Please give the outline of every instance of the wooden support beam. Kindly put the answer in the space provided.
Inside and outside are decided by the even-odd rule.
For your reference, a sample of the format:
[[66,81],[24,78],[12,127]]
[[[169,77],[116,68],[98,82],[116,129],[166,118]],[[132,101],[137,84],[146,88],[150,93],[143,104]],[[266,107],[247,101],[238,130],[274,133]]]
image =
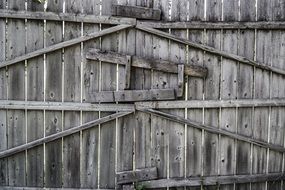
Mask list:
[[198,129],[204,130],[212,133],[226,136],[235,139],[246,142],[251,143],[255,145],[271,149],[272,150],[280,152],[285,152],[285,148],[282,146],[276,145],[258,140],[250,137],[248,137],[231,132],[218,128],[200,123],[189,119],[184,119],[186,118],[178,116],[171,114],[170,114],[156,110],[150,109],[138,109],[138,110],[161,117],[165,118],[165,119],[173,121],[179,123],[188,125]]
[[122,189],[125,190],[135,190],[136,189],[134,185],[135,184],[130,184],[126,185],[123,185]]
[[126,111],[134,111],[134,105],[132,104],[95,104],[87,103],[65,102],[51,102],[29,101],[22,101],[4,100],[0,100],[0,109],[4,109],[19,110],[23,109],[32,110],[52,110],[59,111],[63,110],[70,111],[101,111],[105,112]]
[[226,29],[261,29],[276,30],[285,29],[285,22],[279,21],[268,21],[248,22],[224,22],[226,21],[218,22],[197,21],[183,22],[169,22],[149,21],[137,21],[137,26],[144,27],[154,28],[159,29],[170,29],[168,28],[175,29]]
[[131,77],[131,68],[132,60],[132,56],[129,56],[128,54],[125,68],[125,89],[130,89]]
[[19,19],[40,20],[61,21],[73,22],[77,22],[105,24],[112,24],[117,25],[122,24],[135,25],[136,23],[136,19],[130,18],[122,18],[106,16],[89,15],[85,14],[60,13],[48,12],[44,12],[24,11],[19,11],[0,9],[0,18],[10,18]]
[[178,97],[182,97],[183,96],[184,84],[184,65],[182,64],[178,64],[178,86],[177,95]]
[[258,68],[270,71],[285,76],[285,70],[273,67],[263,63],[259,63],[241,56],[233,54],[223,51],[216,49],[212,47],[196,43],[193,42],[183,38],[178,37],[175,35],[171,34],[155,29],[147,27],[140,26],[136,26],[137,29],[165,38],[169,39],[176,42],[188,45],[195,48],[217,55],[222,56],[229,59],[240,62],[241,63],[249,65],[254,66]]
[[0,64],[1,65],[0,68],[4,68],[4,67],[12,65],[22,61],[36,57],[40,55],[41,55],[52,52],[56,50],[64,48],[70,46],[86,41],[96,38],[100,37],[116,32],[132,27],[131,25],[120,25],[105,29],[101,31],[93,33],[77,38],[67,41],[56,44],[39,50],[23,55],[11,60],[5,61],[1,63]]
[[253,107],[265,107],[272,106],[270,107],[281,106],[285,106],[285,100],[284,98],[282,99],[250,99],[228,100],[202,100],[204,101],[199,100],[179,101],[164,101],[142,102],[136,102],[135,105],[137,109],[151,108],[154,109],[171,109],[198,108],[232,108]]
[[113,114],[84,124],[79,126],[75,127],[69,129],[40,139],[21,145],[4,151],[0,152],[0,158],[3,158],[14,155],[15,154],[32,148],[43,144],[46,143],[71,135],[80,131],[82,131],[93,127],[110,121],[130,114],[134,112],[119,112],[114,114]]
[[114,16],[118,16],[134,18],[140,19],[155,20],[160,20],[161,18],[161,10],[159,9],[155,9],[146,7],[136,6],[118,5],[112,5],[112,15]]
[[133,102],[137,101],[158,100],[172,100],[176,99],[175,93],[175,89],[153,89],[149,90],[135,90],[115,91],[105,91],[93,93],[91,95],[93,96],[96,103],[113,102]]
[[[178,69],[177,65],[182,63],[175,63],[167,61],[154,59],[148,59],[136,56],[132,56],[132,66],[141,68],[157,70],[159,71],[177,74],[178,73]],[[127,55],[121,54],[115,52],[103,51],[96,49],[90,49],[86,55],[87,60],[88,59],[106,62],[123,65],[125,65],[127,61]],[[184,74],[189,76],[205,78],[207,76],[207,72],[208,72],[207,68],[195,65],[185,65],[184,68]]]
[[181,178],[169,179],[163,179],[148,181],[143,182],[139,182],[138,184],[147,189],[174,187],[186,187],[205,186],[214,185],[212,186],[219,185],[234,184],[234,183],[238,184],[243,183],[250,183],[250,182],[254,183],[258,182],[275,181],[281,181],[285,179],[285,174],[283,173],[270,173],[268,174],[264,174],[242,175],[238,175],[222,176],[200,177]]
[[116,174],[117,180],[117,184],[124,184],[136,182],[143,181],[151,180],[156,179],[158,178],[157,169],[156,167],[151,167],[153,168],[148,168],[138,169],[134,171],[125,171],[119,172]]

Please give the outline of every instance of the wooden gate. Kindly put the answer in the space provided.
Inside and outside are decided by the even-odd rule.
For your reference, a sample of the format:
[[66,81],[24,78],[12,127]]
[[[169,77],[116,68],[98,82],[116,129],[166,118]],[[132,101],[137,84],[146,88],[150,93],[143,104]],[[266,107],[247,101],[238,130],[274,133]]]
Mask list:
[[177,188],[198,189],[257,189],[280,190],[285,188],[285,137],[285,0],[61,0],[47,0],[41,3],[35,0],[0,0],[0,189],[131,189]]

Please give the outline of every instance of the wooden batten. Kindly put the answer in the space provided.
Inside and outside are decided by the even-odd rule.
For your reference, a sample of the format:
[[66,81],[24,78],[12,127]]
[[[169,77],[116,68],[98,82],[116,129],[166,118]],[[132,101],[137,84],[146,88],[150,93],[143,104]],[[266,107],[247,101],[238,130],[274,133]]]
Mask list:
[[160,20],[161,18],[161,11],[160,9],[156,9],[145,7],[136,6],[118,5],[112,5],[112,15],[114,16],[118,16],[134,18],[140,19],[153,20]]
[[153,168],[148,168],[138,169],[134,171],[125,171],[119,172],[116,174],[117,180],[117,184],[125,184],[135,182],[151,180],[156,179],[158,178],[157,169],[156,167],[151,167]]
[[[132,56],[132,64],[130,64],[134,67],[157,70],[164,72],[177,74],[178,72],[178,64],[182,64],[163,60],[151,59],[144,58],[136,56]],[[103,51],[96,49],[90,49],[86,55],[87,59],[100,61],[123,65],[127,65],[126,64],[128,60],[127,55],[116,53],[118,52],[107,51]],[[196,77],[204,78],[206,77],[208,72],[207,68],[195,65],[184,65],[184,74],[189,76]]]
[[150,90],[135,90],[115,91],[105,91],[93,93],[91,94],[96,103],[119,102],[133,102],[137,101],[158,100],[172,100],[176,99],[176,94],[175,89],[152,89]]

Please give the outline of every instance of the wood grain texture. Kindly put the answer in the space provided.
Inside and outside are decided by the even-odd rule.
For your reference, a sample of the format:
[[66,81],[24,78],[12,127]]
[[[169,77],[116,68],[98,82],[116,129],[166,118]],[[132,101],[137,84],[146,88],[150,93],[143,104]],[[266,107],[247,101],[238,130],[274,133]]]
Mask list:
[[161,10],[159,9],[155,9],[144,7],[139,6],[117,5],[113,5],[112,8],[112,15],[114,16],[118,16],[130,18],[144,19],[147,20],[160,20],[161,18]]

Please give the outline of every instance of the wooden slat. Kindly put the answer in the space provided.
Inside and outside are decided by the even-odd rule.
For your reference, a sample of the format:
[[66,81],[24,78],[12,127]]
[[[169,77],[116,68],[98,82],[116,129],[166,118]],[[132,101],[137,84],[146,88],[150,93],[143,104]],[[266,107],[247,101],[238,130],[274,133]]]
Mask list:
[[275,145],[262,141],[252,138],[244,136],[231,132],[208,125],[200,124],[202,123],[195,122],[189,119],[185,119],[179,116],[174,115],[159,111],[150,109],[139,109],[139,111],[141,111],[156,115],[157,116],[162,117],[169,120],[184,124],[200,129],[202,129],[215,134],[218,134],[230,137],[234,139],[240,140],[246,142],[254,144],[260,147],[267,148],[271,149],[276,151],[283,152],[285,151],[285,148],[282,146]]
[[108,102],[133,102],[137,101],[158,100],[173,100],[176,98],[175,91],[174,89],[153,89],[149,90],[135,90],[115,91],[105,91],[93,93],[92,94],[94,97],[95,102],[103,102],[101,103]]
[[6,190],[115,190],[113,189],[100,189],[90,188],[92,189],[86,188],[49,188],[43,187],[45,188],[35,187],[16,187],[2,186],[1,189]]
[[259,182],[272,181],[273,182],[277,180],[281,180],[285,179],[285,175],[282,173],[274,173],[270,174],[266,174],[246,175],[239,175],[234,176],[232,175],[228,176],[224,176],[202,177],[195,177],[175,179],[164,179],[149,181],[137,183],[142,186],[143,186],[148,189],[162,188],[169,187],[169,188],[174,187],[185,187],[183,186],[190,187],[201,186],[201,185],[205,186],[218,185],[223,185],[237,183],[247,183],[251,182],[254,183]]
[[156,9],[145,7],[137,6],[119,5],[113,5],[112,8],[112,15],[115,16],[119,16],[135,18],[139,19],[156,20],[160,20],[161,18],[161,11],[160,9]]
[[137,26],[154,28],[159,29],[164,29],[168,28],[175,29],[259,29],[274,30],[285,29],[285,23],[281,21],[266,21],[251,22],[247,20],[241,22],[229,21],[220,21],[216,22],[204,21],[198,21],[178,22],[180,21],[173,22],[169,22],[147,21],[139,21],[141,20],[137,21]]
[[178,97],[182,97],[183,96],[184,84],[184,65],[180,64],[179,66],[178,64],[178,86],[177,95]]
[[150,180],[157,179],[157,168],[155,167],[151,168],[136,169],[135,171],[125,171],[119,172],[116,174],[117,180],[117,184],[125,184],[135,182],[145,181]]
[[106,116],[96,120],[71,128],[55,134],[50,135],[46,137],[24,144],[21,145],[7,150],[0,152],[0,158],[2,158],[10,156],[23,151],[26,150],[30,149],[37,146],[42,145],[40,144],[51,142],[61,138],[64,137],[71,135],[80,131],[85,130],[98,125],[101,124],[114,120],[114,119],[128,115],[133,112],[119,112],[114,114]]
[[36,57],[43,54],[53,52],[60,49],[77,44],[83,42],[96,38],[98,38],[112,33],[117,32],[124,29],[132,27],[131,25],[119,25],[101,31],[99,32],[92,33],[75,39],[63,42],[58,43],[54,45],[50,45],[50,46],[33,52],[17,57],[8,61],[2,62],[0,64],[1,65],[0,68],[2,68],[6,66],[12,65],[19,62],[23,61],[27,59],[32,59],[30,58]]
[[181,38],[171,34],[151,28],[146,27],[136,26],[137,29],[159,36],[181,43],[188,45],[195,48],[200,49],[213,54],[222,56],[226,58],[230,59],[246,64],[257,67],[258,68],[280,74],[281,75],[285,75],[285,71],[281,69],[277,68],[251,60],[241,56],[236,55],[219,50],[216,49],[209,46],[207,46],[191,42],[191,41]]
[[[159,71],[171,73],[178,73],[178,69],[177,65],[183,63],[178,63],[159,59],[145,58],[144,58],[137,56],[132,56],[132,66],[135,67],[149,69],[153,69]],[[127,59],[127,55],[121,54],[114,52],[110,52],[102,51],[95,49],[90,49],[87,54],[86,57],[87,59],[104,61],[106,62],[123,65],[126,65]],[[203,67],[199,66],[191,65],[185,65],[184,67],[184,71],[185,75],[187,75],[195,77],[199,77],[203,78],[207,76],[207,69]]]
[[132,56],[127,56],[127,60],[125,68],[125,89],[129,89],[130,88],[131,78],[131,72],[132,60]]
[[127,18],[120,18],[116,17],[104,16],[90,14],[90,12],[86,14],[76,13],[58,13],[50,12],[51,10],[47,12],[42,12],[38,10],[26,11],[16,10],[18,11],[10,10],[5,10],[1,8],[0,11],[0,18],[10,18],[23,19],[42,20],[57,21],[78,22],[90,23],[99,24],[110,24],[114,25],[119,24],[127,24],[134,25],[136,21],[135,19]]

